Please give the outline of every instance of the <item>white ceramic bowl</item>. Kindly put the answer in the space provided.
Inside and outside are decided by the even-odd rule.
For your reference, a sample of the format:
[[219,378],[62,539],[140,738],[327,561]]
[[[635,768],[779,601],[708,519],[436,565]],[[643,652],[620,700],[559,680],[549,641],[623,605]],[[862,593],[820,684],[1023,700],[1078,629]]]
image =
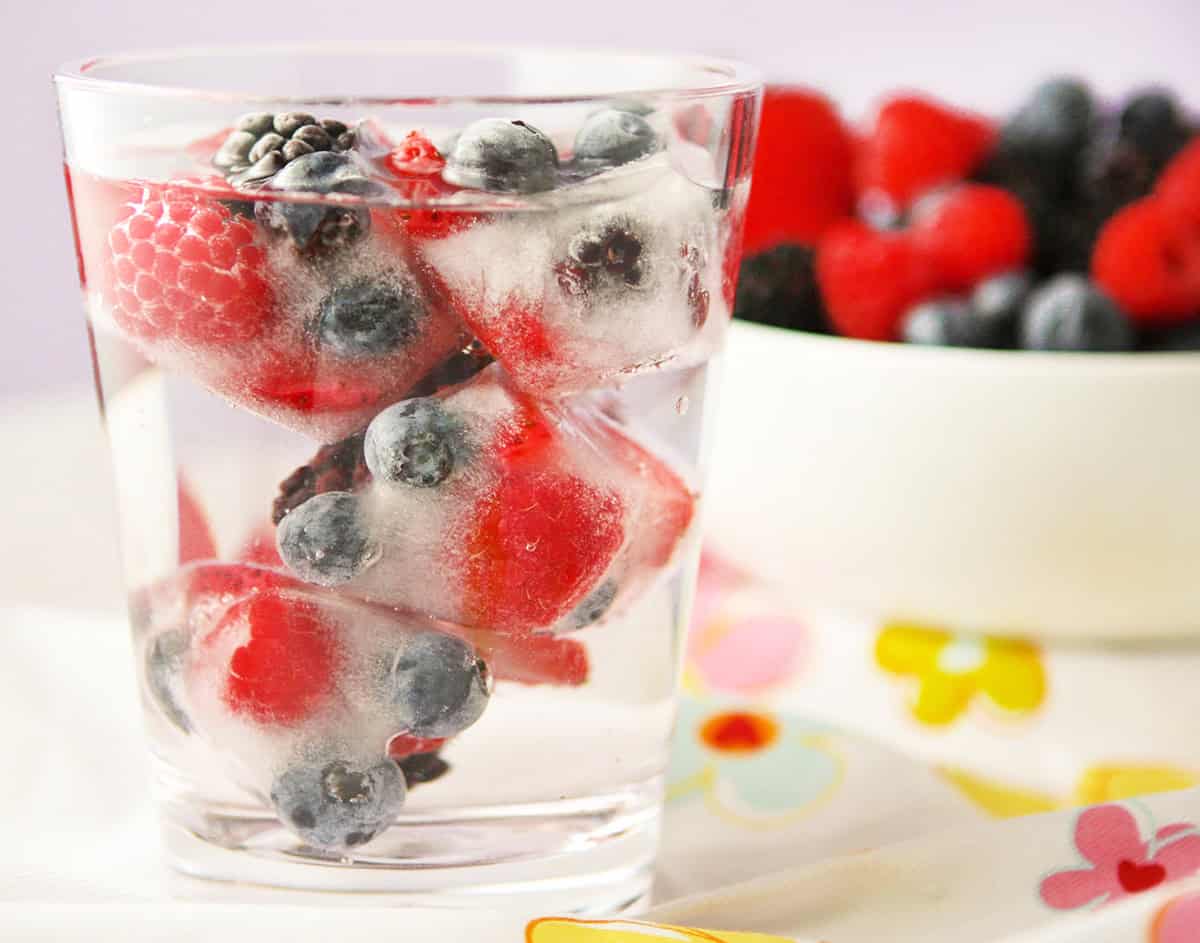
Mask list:
[[967,629],[1042,637],[1139,638],[1200,635],[1200,353],[1091,355],[937,349],[830,338],[738,323],[732,332],[720,400],[707,524],[715,544],[808,607],[835,608]]

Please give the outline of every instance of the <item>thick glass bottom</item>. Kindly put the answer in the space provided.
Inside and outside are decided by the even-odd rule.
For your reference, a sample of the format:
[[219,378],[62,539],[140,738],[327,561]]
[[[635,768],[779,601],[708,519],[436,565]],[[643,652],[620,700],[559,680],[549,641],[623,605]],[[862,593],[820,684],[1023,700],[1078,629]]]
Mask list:
[[396,905],[517,909],[532,914],[547,913],[610,914],[635,909],[648,899],[657,847],[662,795],[660,778],[605,795],[541,803],[456,809],[446,813],[401,815],[395,825],[361,852],[347,856],[330,855],[306,846],[262,809],[167,804],[163,829],[168,863],[191,877],[307,891],[379,895],[394,898]]

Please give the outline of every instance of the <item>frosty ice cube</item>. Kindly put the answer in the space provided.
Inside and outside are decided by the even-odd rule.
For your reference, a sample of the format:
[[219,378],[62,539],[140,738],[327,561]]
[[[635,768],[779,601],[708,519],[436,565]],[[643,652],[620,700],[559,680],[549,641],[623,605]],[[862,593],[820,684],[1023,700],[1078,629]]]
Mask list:
[[[588,401],[551,409],[512,389],[495,366],[440,396],[401,401],[376,416],[363,437],[363,454],[370,478],[361,488],[311,495],[303,490],[284,494],[277,507],[279,555],[298,577],[365,599],[420,611],[436,618],[473,628],[516,634],[591,624],[608,614],[611,602],[628,600],[670,563],[692,520],[694,499],[688,487],[667,465],[633,441]],[[284,484],[297,485],[312,476],[298,475]]]

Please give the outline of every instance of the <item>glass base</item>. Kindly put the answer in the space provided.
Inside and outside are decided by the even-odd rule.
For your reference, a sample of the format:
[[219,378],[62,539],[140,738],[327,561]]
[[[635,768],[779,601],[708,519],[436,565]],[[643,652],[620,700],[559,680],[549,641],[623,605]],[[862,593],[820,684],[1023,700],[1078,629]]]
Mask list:
[[266,813],[243,809],[167,806],[164,836],[168,864],[191,877],[296,890],[379,895],[394,899],[397,905],[518,909],[529,914],[560,913],[599,915],[630,911],[647,904],[658,841],[662,791],[659,779],[617,793],[580,800],[454,810],[443,814],[406,814],[362,852],[340,858],[306,846]]

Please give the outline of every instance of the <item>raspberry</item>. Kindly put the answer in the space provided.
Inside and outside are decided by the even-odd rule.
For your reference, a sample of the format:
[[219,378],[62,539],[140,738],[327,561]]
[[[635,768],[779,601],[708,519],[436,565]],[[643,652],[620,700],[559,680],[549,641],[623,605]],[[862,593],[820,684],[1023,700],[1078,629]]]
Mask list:
[[496,679],[532,685],[545,684],[572,686],[581,685],[587,681],[590,669],[587,651],[583,644],[575,639],[550,635],[537,635],[517,636],[494,632],[474,632],[471,639],[480,655],[488,662]]
[[891,340],[897,336],[901,318],[910,307],[936,291],[936,281],[931,267],[917,250],[909,234],[902,232],[879,232],[860,222],[849,219],[829,231],[818,245],[815,267],[816,276],[831,322],[840,335],[869,340]]
[[1008,192],[997,187],[981,185],[965,185],[952,192],[915,225],[913,234],[919,251],[927,255],[935,269],[941,288],[950,292],[965,292],[990,275],[1021,268],[1028,258],[1032,241],[1031,230],[1022,204]]
[[549,625],[571,610],[592,589],[624,542],[621,501],[616,494],[601,491],[579,478],[520,461],[502,476],[496,490],[481,503],[474,527],[466,542],[467,558],[464,592],[472,623],[498,631],[518,631],[529,625]]
[[265,724],[293,724],[311,715],[332,692],[339,655],[332,632],[321,621],[314,606],[267,590],[232,605],[213,632],[210,640],[227,631],[236,630],[245,622],[250,636],[230,657],[222,699],[231,710]]
[[745,222],[744,251],[749,256],[784,242],[814,243],[832,222],[852,212],[852,142],[834,107],[823,97],[805,89],[784,86],[768,88],[764,99],[753,172],[753,183]]
[[108,236],[112,281],[113,316],[122,328],[143,339],[178,339],[188,343],[207,344],[251,340],[260,335],[274,315],[272,292],[264,276],[265,259],[262,249],[255,244],[255,225],[221,203],[194,190],[176,186],[147,185],[127,217],[114,226]]
[[996,134],[992,125],[982,118],[953,109],[924,98],[903,96],[890,99],[878,112],[873,130],[859,152],[855,174],[859,195],[880,191],[899,209],[905,208],[918,196],[939,185],[963,179],[977,167],[991,148]]
[[1197,138],[1176,155],[1165,168],[1156,185],[1155,192],[1163,201],[1193,219],[1200,220],[1200,138]]
[[[393,147],[383,160],[385,167],[397,178],[392,185],[406,202],[413,204],[431,203],[460,189],[442,180],[441,172],[445,165],[445,159],[429,139],[417,131],[411,131],[398,146]],[[441,239],[467,228],[480,218],[480,214],[454,210],[429,208],[400,210],[396,214],[400,228],[411,237],[423,239]]]
[[379,400],[382,394],[378,388],[360,376],[334,377],[327,368],[319,368],[311,358],[298,356],[291,359],[280,357],[268,363],[249,384],[249,392],[253,398],[308,414],[349,413],[371,405]]
[[1092,258],[1092,277],[1131,319],[1146,325],[1171,325],[1187,320],[1200,313],[1200,217],[1194,217],[1159,197],[1149,197],[1131,204],[1112,217],[1100,232]]
[[285,589],[302,585],[292,577],[258,565],[215,563],[203,563],[186,572],[186,594],[190,606],[209,601],[213,598],[230,602],[270,589]]
[[429,139],[419,132],[414,130],[409,133],[398,146],[394,147],[384,160],[385,166],[394,174],[401,177],[423,176],[439,174],[445,165],[445,159]]
[[448,738],[423,738],[405,734],[397,734],[390,739],[387,744],[387,753],[392,759],[399,761],[416,754],[433,753],[439,750],[446,743]]

